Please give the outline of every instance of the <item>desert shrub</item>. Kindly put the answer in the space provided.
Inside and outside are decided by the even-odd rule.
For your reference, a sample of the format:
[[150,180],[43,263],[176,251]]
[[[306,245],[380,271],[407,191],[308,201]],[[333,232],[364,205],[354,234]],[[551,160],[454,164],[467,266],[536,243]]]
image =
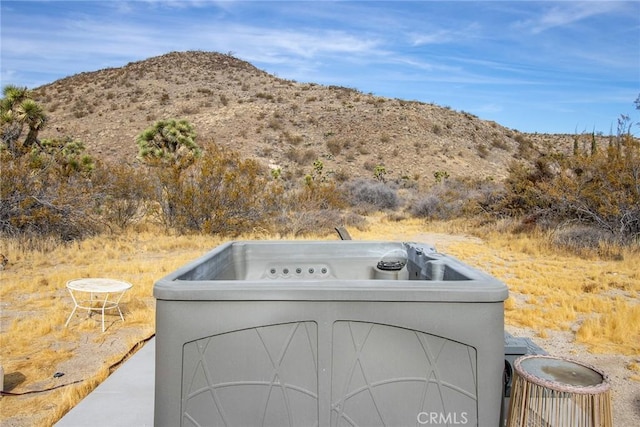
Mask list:
[[476,150],[478,154],[479,157],[485,159],[489,156],[490,152],[490,150],[483,144],[478,144],[476,148]]
[[460,216],[462,212],[463,200],[453,196],[452,192],[443,185],[433,187],[427,194],[425,194],[411,207],[411,212],[414,216],[430,219],[438,219],[443,220],[452,219]]
[[326,143],[328,151],[333,155],[336,156],[340,154],[344,146],[343,141],[337,138],[332,138],[326,141]]
[[289,235],[298,237],[303,236],[323,236],[336,235],[335,227],[342,226],[362,230],[366,229],[368,225],[366,219],[362,216],[356,213],[334,208],[322,209],[293,209],[290,205],[289,208],[280,210],[278,214],[274,216],[272,221],[278,233],[282,235]]
[[333,175],[333,177],[337,183],[338,182],[343,183],[349,180],[351,176],[349,172],[346,170],[342,169],[338,169]]
[[198,113],[199,111],[199,107],[194,105],[189,104],[187,105],[183,105],[180,109],[180,113],[186,115],[193,115]]
[[466,211],[473,214],[478,214],[496,216],[496,207],[499,206],[505,196],[503,184],[496,182],[492,179],[486,179],[484,180],[472,181],[471,188],[467,202]]
[[634,241],[640,238],[640,145],[635,141],[630,141],[620,150],[612,147],[607,153],[599,153],[589,156],[573,156],[567,160],[567,165],[553,181],[552,194],[557,203],[564,207],[558,213],[574,218],[580,222],[592,225],[613,234],[622,240]]
[[343,209],[346,205],[345,197],[342,190],[338,187],[333,179],[324,172],[324,164],[320,159],[316,159],[313,163],[311,171],[305,175],[299,186],[295,188],[291,188],[281,201],[281,205],[291,211],[308,212]]
[[337,209],[306,209],[304,210],[291,210],[282,212],[275,218],[275,222],[278,232],[284,235],[290,235],[298,237],[308,235],[327,235],[335,233],[335,227],[343,223],[343,215],[341,211]]
[[263,99],[271,101],[275,100],[274,99],[274,95],[268,93],[260,92],[255,95],[257,97],[255,98]]
[[170,197],[171,211],[165,213],[171,215],[170,222],[179,232],[201,232],[213,234],[235,235],[252,230],[257,227],[267,228],[276,206],[276,201],[280,196],[279,182],[270,179],[268,170],[252,159],[242,160],[237,152],[224,149],[215,145],[210,145],[201,160],[185,173],[174,177],[174,182],[170,182],[172,193]]
[[342,225],[349,228],[355,228],[363,231],[368,229],[369,225],[365,217],[356,213],[352,212],[343,212]]
[[615,235],[599,228],[591,226],[578,225],[576,226],[567,225],[559,227],[552,235],[551,242],[554,246],[564,249],[569,252],[581,255],[587,255],[596,254],[602,258],[607,258],[618,259],[622,257],[620,249],[620,244]]
[[489,180],[478,180],[448,179],[433,186],[424,193],[420,195],[409,211],[415,216],[429,219],[446,220],[464,217],[472,217],[485,214],[493,211],[494,207],[502,197],[503,191],[501,185]]
[[283,124],[281,119],[276,115],[275,115],[267,122],[267,127],[272,129],[275,130],[279,130],[283,129]]
[[54,158],[45,154],[36,155],[36,162],[32,156],[13,158],[5,154],[2,159],[2,178],[0,182],[0,234],[13,237],[32,238],[49,237],[65,241],[75,240],[101,231],[102,227],[95,210],[96,199],[90,177],[84,174],[76,173],[64,175],[56,164]]
[[379,181],[376,182],[363,179],[356,179],[345,184],[345,190],[350,206],[356,206],[363,204],[371,205],[381,210],[386,209],[396,209],[399,204],[399,198],[396,189],[392,188],[387,184]]
[[112,164],[108,163],[99,165],[94,172],[92,180],[95,188],[100,188],[100,203],[99,208],[100,214],[106,224],[113,228],[122,230],[133,224],[142,221],[149,211],[149,207],[152,200],[152,193],[151,182],[147,172],[140,168],[135,168],[125,164]]
[[303,212],[307,212],[334,209],[341,209],[346,207],[345,197],[342,191],[332,182],[321,182],[309,181],[309,175],[307,175],[304,185],[299,189],[293,191],[289,197],[289,202],[293,209]]
[[297,134],[293,134],[287,131],[284,131],[282,135],[283,139],[288,143],[292,145],[296,146],[300,144],[304,141],[304,137],[301,135]]
[[315,159],[317,156],[316,152],[311,148],[304,150],[295,147],[291,147],[285,154],[287,159],[301,165],[303,164],[307,164]]
[[540,156],[532,165],[522,162],[514,162],[509,165],[507,178],[505,182],[505,196],[496,210],[505,216],[518,217],[542,214],[552,208],[554,204],[548,190],[551,182],[557,170],[554,159],[549,156]]
[[[315,174],[308,174],[302,178],[298,177],[298,186],[293,180],[285,191],[284,187],[277,186],[283,184],[279,179],[276,183],[277,190],[271,200],[271,206],[265,223],[260,227],[282,235],[304,236],[308,235],[321,236],[335,233],[335,227],[342,225],[361,226],[364,219],[358,215],[345,211],[346,204],[344,195],[334,182],[329,179],[324,179]],[[267,193],[273,190],[267,189]]]
[[514,138],[517,143],[517,150],[515,156],[519,158],[526,159],[533,157],[535,151],[536,153],[534,143],[530,139],[525,136],[521,134],[517,134]]
[[492,147],[493,147],[507,151],[511,150],[510,149],[509,145],[506,140],[499,138],[497,135],[491,142]]
[[371,172],[374,172],[375,169],[377,165],[379,164],[374,161],[370,159],[368,159],[364,161],[363,167],[364,169]]
[[620,242],[634,242],[640,238],[640,142],[626,134],[619,144],[589,155],[580,153],[568,156],[558,155],[544,155],[537,158],[532,167],[521,163],[515,164],[510,168],[505,196],[499,210],[511,216],[524,216],[539,225],[552,226],[566,222],[597,228],[611,234]]
[[366,142],[367,141],[359,141],[358,145],[356,149],[359,154],[365,156],[371,154],[371,151]]
[[412,209],[412,214],[418,217],[421,217],[429,219],[452,219],[460,215],[462,203],[460,200],[446,200],[441,197],[435,192],[426,195],[415,204]]

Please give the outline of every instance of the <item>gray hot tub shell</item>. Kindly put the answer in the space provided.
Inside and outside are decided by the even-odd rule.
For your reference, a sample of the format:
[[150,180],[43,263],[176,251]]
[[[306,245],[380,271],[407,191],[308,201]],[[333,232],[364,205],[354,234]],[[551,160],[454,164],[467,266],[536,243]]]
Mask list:
[[312,426],[499,425],[504,360],[503,303],[509,293],[503,283],[429,247],[417,243],[349,241],[321,242],[295,241],[255,241],[226,243],[197,260],[157,281],[153,289],[157,302],[155,426]]

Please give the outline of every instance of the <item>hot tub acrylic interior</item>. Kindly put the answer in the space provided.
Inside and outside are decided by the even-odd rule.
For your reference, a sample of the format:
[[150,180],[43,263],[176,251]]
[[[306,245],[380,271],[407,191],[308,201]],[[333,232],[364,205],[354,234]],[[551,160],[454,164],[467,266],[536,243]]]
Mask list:
[[[296,280],[300,281],[317,280],[367,280],[380,278],[380,268],[398,272],[406,264],[410,254],[412,262],[406,268],[412,270],[411,279],[431,279],[432,270],[427,271],[423,267],[440,264],[432,247],[427,250],[435,256],[427,257],[424,249],[402,243],[335,243],[331,242],[321,243],[301,242],[295,245],[278,242],[237,243],[227,244],[212,256],[216,259],[212,262],[196,263],[193,269],[188,269],[186,273],[180,276],[178,280]],[[448,274],[447,280],[466,280],[466,277],[443,265],[442,275],[446,269]]]
[[304,241],[227,242],[199,259],[159,280],[153,288],[157,303],[155,425],[322,426],[445,425],[499,426],[502,371],[504,367],[503,301],[508,297],[505,284],[425,245],[415,243],[351,241],[308,242]]

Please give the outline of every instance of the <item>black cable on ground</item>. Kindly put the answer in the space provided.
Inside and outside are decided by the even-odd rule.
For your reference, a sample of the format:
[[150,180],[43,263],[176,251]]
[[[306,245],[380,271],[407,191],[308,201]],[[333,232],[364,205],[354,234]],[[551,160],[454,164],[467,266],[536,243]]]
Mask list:
[[0,395],[3,396],[19,396],[38,393],[50,391],[63,387],[74,384],[84,381],[84,379],[82,379],[69,383],[55,386],[50,388],[39,390],[33,390],[24,392],[16,393],[1,391],[0,390]]
[[[145,344],[155,336],[153,333],[152,335],[140,341],[134,345],[132,347],[121,359],[109,366],[109,375],[114,371],[141,347]],[[85,380],[83,379],[65,384],[59,385],[53,387],[40,390],[33,390],[24,392],[16,393],[0,391],[0,396],[19,396],[38,393],[50,391],[67,386],[79,383]]]

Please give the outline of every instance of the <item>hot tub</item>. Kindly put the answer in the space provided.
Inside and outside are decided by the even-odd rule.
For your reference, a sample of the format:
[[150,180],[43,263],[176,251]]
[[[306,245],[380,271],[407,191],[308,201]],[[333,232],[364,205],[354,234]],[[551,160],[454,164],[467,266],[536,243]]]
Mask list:
[[509,293],[503,283],[421,243],[346,241],[324,242],[288,241],[235,241],[223,245],[156,282],[153,290],[157,301],[155,426],[312,426],[499,425],[504,361],[503,303]]

